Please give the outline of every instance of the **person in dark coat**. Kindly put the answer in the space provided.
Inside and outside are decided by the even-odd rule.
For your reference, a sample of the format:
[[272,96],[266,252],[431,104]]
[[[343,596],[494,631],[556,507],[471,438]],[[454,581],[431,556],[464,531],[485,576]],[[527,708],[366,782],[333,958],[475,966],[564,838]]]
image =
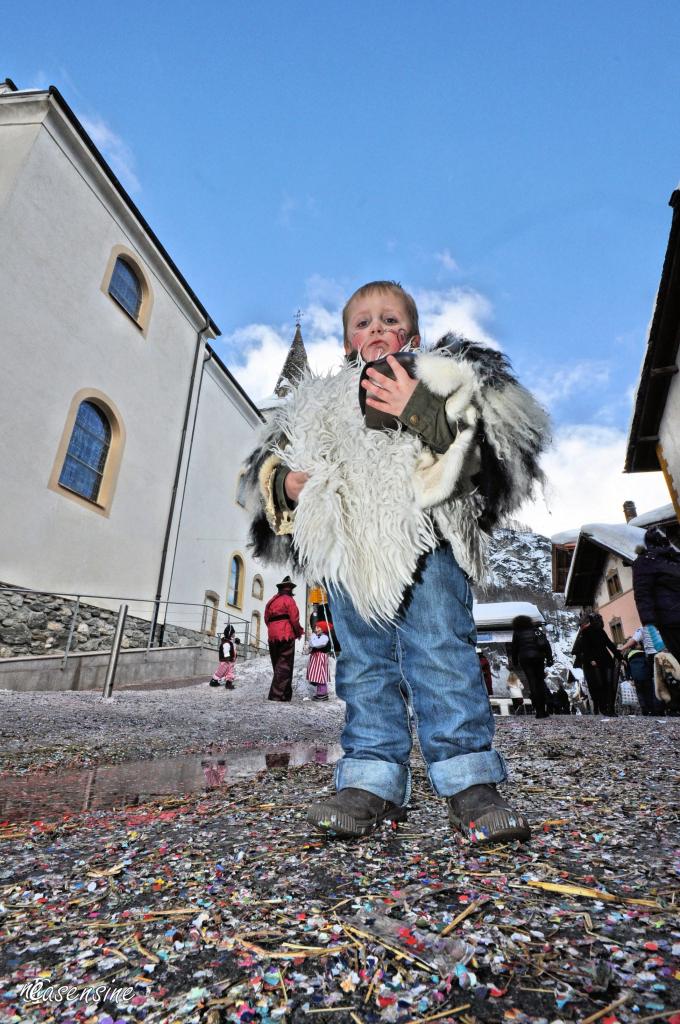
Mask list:
[[602,616],[597,613],[590,613],[583,616],[572,650],[575,667],[582,667],[593,705],[593,713],[611,716],[615,715],[614,706],[616,695],[616,678],[615,673],[616,661],[620,656],[617,647],[605,632]]
[[557,690],[552,694],[552,698],[556,714],[571,714],[571,707],[569,697],[564,686],[564,683],[560,680]]
[[269,651],[273,669],[273,677],[268,696],[270,701],[290,702],[292,698],[292,679],[294,663],[295,640],[303,635],[303,630],[300,624],[298,607],[292,595],[295,585],[289,575],[277,584],[277,594],[269,600],[265,607],[264,618],[268,633]]
[[490,697],[493,693],[493,679],[489,660],[480,648],[477,648],[477,652],[481,670],[487,692]]
[[545,666],[554,664],[552,650],[545,634],[527,615],[518,615],[513,620],[513,633],[511,647],[511,658],[512,666],[522,668],[529,686],[531,701],[535,711],[535,718],[547,718],[549,713],[546,706]]
[[653,526],[645,532],[645,546],[641,549],[633,565],[633,587],[635,601],[642,626],[656,626],[669,652],[680,662],[680,551],[671,544],[663,530]]

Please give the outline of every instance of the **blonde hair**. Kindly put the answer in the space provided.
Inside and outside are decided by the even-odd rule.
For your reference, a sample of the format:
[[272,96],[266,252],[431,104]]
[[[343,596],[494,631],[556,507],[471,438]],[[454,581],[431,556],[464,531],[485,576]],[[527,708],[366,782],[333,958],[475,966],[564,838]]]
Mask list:
[[349,345],[348,331],[349,308],[353,301],[378,292],[390,293],[401,298],[404,302],[410,323],[411,335],[419,335],[419,321],[417,307],[414,298],[396,281],[375,281],[363,285],[354,292],[347,301],[342,312],[344,347]]

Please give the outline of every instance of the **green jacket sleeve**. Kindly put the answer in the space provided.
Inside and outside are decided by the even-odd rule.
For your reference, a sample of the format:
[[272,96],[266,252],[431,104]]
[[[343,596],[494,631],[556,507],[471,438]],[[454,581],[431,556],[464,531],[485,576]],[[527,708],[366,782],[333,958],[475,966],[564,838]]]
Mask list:
[[456,428],[447,419],[445,407],[445,399],[432,394],[422,382],[418,382],[416,388],[399,418],[406,428],[419,436],[423,443],[434,452],[443,455],[456,438]]
[[285,479],[289,471],[288,467],[282,464],[276,469],[274,476],[273,493],[274,502],[278,511],[294,511],[298,502],[291,501],[286,494],[285,489]]

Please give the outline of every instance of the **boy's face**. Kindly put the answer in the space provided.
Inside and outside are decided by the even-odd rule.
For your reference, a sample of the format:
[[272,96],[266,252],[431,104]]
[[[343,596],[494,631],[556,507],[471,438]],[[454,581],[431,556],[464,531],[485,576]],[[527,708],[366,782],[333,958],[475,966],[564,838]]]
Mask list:
[[410,339],[412,347],[418,347],[420,340],[418,335],[412,336],[411,324],[404,300],[398,293],[376,291],[365,296],[352,300],[349,307],[347,321],[347,337],[344,344],[346,353],[357,351],[366,362],[400,351]]

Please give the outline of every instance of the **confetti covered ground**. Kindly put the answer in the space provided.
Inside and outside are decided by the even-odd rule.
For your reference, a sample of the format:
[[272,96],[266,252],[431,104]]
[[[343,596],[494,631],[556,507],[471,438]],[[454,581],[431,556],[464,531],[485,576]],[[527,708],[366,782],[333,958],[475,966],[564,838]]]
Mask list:
[[[136,806],[29,822],[7,820],[0,828],[0,1021],[13,1022],[263,1024],[280,1021],[338,1024],[381,1022],[616,1022],[669,1021],[680,1024],[677,759],[680,719],[600,718],[499,719],[497,741],[512,770],[512,800],[528,815],[535,833],[530,844],[475,848],[449,831],[443,803],[431,794],[417,756],[408,823],[347,844],[312,833],[303,816],[307,803],[332,784],[332,764],[286,765],[286,755],[271,758],[269,769],[225,788],[215,775],[213,789]],[[333,707],[315,707],[323,733],[341,718]],[[303,724],[287,727],[294,739],[305,738],[308,706],[293,703]],[[263,720],[272,712],[255,686],[249,697]],[[70,744],[87,750],[87,737],[74,726]],[[30,710],[22,722],[32,750]],[[18,725],[2,726],[14,744]],[[167,729],[176,750],[175,722]],[[32,769],[41,768],[35,745]]]

